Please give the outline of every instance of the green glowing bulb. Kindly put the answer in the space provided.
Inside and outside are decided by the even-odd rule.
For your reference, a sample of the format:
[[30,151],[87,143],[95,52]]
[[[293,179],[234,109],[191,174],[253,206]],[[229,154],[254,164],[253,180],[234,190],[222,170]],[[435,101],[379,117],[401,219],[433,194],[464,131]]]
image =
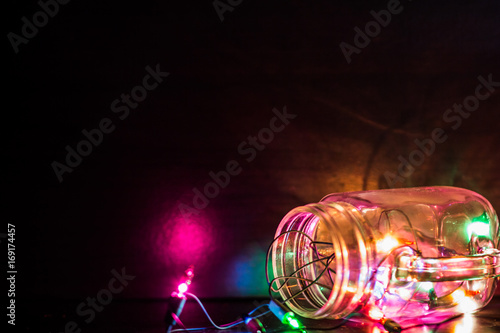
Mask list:
[[287,324],[293,328],[296,329],[300,328],[301,326],[300,322],[296,319],[295,320],[293,312],[289,312],[284,315],[282,322]]
[[296,329],[300,327],[300,323],[295,319],[290,319],[289,321],[289,325],[294,328]]
[[473,233],[479,236],[484,236],[488,237],[490,234],[490,227],[489,223],[479,222],[473,222],[467,226],[467,232],[469,241],[470,240]]
[[489,223],[489,218],[486,212],[485,211],[482,215],[475,217],[472,219],[472,222],[478,222]]
[[490,235],[490,226],[489,224],[490,220],[488,215],[485,211],[482,215],[472,218],[472,222],[467,225],[467,235],[469,240],[470,240],[473,233],[477,235],[478,236],[484,236],[489,237]]

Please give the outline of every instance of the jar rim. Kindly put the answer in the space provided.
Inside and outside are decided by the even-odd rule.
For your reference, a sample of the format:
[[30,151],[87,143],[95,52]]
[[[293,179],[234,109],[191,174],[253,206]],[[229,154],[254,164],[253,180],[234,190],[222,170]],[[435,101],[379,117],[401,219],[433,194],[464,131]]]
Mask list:
[[[298,256],[307,256],[312,261],[311,251],[303,252],[296,248],[297,244],[307,244],[305,233],[313,240],[317,240],[319,228],[326,228],[332,245],[335,262],[330,263],[335,266],[335,280],[328,298],[324,295],[317,286],[308,286],[301,301],[294,299],[286,301],[287,297],[292,296],[286,288],[280,288],[280,294],[291,309],[301,316],[316,319],[336,319],[345,317],[355,311],[365,298],[365,290],[369,282],[374,248],[369,227],[360,213],[355,207],[347,203],[322,202],[298,207],[289,212],[282,220],[277,230],[276,237],[296,232],[296,237],[286,237],[280,247],[276,242],[273,248],[273,268],[275,276],[288,273],[286,267],[300,267],[299,263],[306,260]],[[315,267],[311,266],[308,274],[299,273],[298,275],[316,278]],[[291,247],[296,249],[293,256],[283,252]],[[293,247],[289,242],[294,242]]]

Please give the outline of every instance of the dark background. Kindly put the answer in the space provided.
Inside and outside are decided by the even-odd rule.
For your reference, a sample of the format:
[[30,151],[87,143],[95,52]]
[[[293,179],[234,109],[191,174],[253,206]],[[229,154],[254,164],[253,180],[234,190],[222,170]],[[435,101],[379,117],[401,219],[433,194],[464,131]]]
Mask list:
[[[16,225],[18,303],[33,315],[51,311],[50,301],[59,304],[60,312],[74,313],[74,306],[63,307],[57,300],[83,301],[107,286],[113,268],[136,277],[115,299],[157,299],[169,296],[186,268],[194,263],[196,276],[190,291],[202,297],[263,297],[268,292],[264,276],[265,252],[282,217],[295,206],[318,201],[325,195],[334,192],[388,188],[385,172],[397,173],[399,155],[407,158],[417,147],[413,140],[429,138],[434,128],[443,128],[448,137],[413,173],[395,186],[449,185],[469,188],[485,196],[497,210],[500,206],[499,135],[500,103],[499,88],[455,130],[442,119],[445,111],[474,93],[480,75],[500,82],[500,5],[495,1],[401,1],[402,13],[392,16],[391,22],[348,64],[339,46],[342,41],[354,45],[355,28],[374,20],[369,11],[386,9],[388,2],[312,1],[259,2],[246,0],[225,13],[222,22],[210,1],[163,1],[129,2],[73,1],[60,7],[58,13],[16,54],[5,37],[5,52],[4,152],[4,234],[8,222]],[[116,127],[88,156],[59,182],[50,164],[54,161],[64,163],[67,145],[74,148],[84,137],[80,131],[96,128],[102,118],[110,118]],[[211,180],[208,172],[224,170],[229,159],[239,161],[242,170],[198,215],[181,216],[178,204],[192,205],[194,187],[200,190]],[[155,67],[170,73],[124,121],[111,111],[110,103],[142,82],[146,66]],[[273,108],[284,109],[297,117],[248,163],[238,151],[239,144],[269,125]],[[4,37],[10,32],[21,34],[23,15],[32,21],[32,15],[41,9],[35,0],[16,5],[13,0],[5,13]]]

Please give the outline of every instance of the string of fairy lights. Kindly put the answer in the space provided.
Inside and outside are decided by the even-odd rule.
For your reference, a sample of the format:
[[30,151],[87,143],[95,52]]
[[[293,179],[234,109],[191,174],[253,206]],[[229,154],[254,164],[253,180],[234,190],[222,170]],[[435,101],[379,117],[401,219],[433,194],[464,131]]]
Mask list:
[[[299,230],[288,230],[275,237],[267,249],[265,272],[270,299],[269,303],[260,305],[241,317],[241,319],[224,325],[217,325],[209,315],[200,299],[188,290],[194,276],[193,267],[187,269],[183,279],[179,285],[177,291],[173,292],[170,298],[169,308],[165,317],[165,322],[167,326],[167,333],[201,331],[210,329],[225,330],[242,326],[251,333],[265,333],[266,329],[262,323],[261,318],[272,313],[288,329],[304,332],[308,330],[321,330],[326,328],[305,327],[297,316],[287,307],[287,303],[307,293],[310,288],[317,287],[331,291],[335,282],[336,271],[331,267],[336,258],[334,252],[328,255],[319,253],[318,245],[334,247],[332,243],[316,241],[308,234]],[[289,237],[292,233],[306,242],[299,242],[302,246],[307,243],[313,254],[310,261],[301,265],[292,272],[286,275],[269,278],[269,258],[274,246],[284,237]],[[380,260],[368,279],[368,284],[373,284],[379,269],[382,265],[393,252],[404,248],[409,249],[418,255],[422,255],[416,242],[402,241],[388,235],[377,242],[377,247],[386,253]],[[180,319],[181,312],[188,297],[193,299],[201,308],[212,326],[211,327],[187,328]],[[428,294],[428,303],[430,307],[442,304],[455,305],[460,301],[464,301],[465,296],[460,293],[463,282],[461,284],[438,297],[432,285],[424,291]],[[384,329],[390,332],[401,332],[402,328],[397,322],[389,318],[377,307],[373,306],[367,311],[367,319],[382,325]],[[322,267],[317,273],[314,279],[305,277],[303,271],[308,269],[313,265],[318,265]],[[338,325],[326,329],[334,329],[343,325],[345,321],[360,314],[353,314]],[[283,297],[283,288],[299,290],[293,293],[287,291],[288,297]],[[409,299],[422,289],[425,284],[420,284],[413,292]],[[320,280],[327,275],[327,283],[321,283]],[[384,288],[380,297],[390,292]],[[256,314],[262,308],[266,308],[269,310]],[[408,306],[408,302],[398,311],[402,311]],[[415,240],[417,235],[411,227]],[[280,331],[276,327],[272,332]],[[291,280],[294,284],[288,285]],[[180,328],[172,329],[176,326]]]
[[[178,286],[178,290],[172,293],[171,297],[174,301],[174,305],[167,312],[165,319],[167,326],[167,333],[199,331],[210,329],[227,330],[243,324],[251,333],[265,333],[266,329],[259,318],[272,313],[284,326],[299,332],[306,332],[306,328],[296,316],[293,312],[288,309],[284,304],[289,301],[299,296],[314,284],[328,288],[332,287],[318,283],[318,280],[327,272],[336,272],[329,267],[335,257],[335,253],[329,256],[321,256],[315,247],[316,243],[323,243],[313,241],[307,234],[297,231],[310,240],[313,249],[319,258],[307,263],[288,276],[284,277],[277,277],[271,280],[269,278],[267,266],[270,252],[275,242],[281,237],[288,232],[276,237],[270,245],[266,257],[266,279],[269,286],[270,302],[259,306],[255,308],[239,320],[234,322],[222,325],[216,325],[202,303],[194,294],[187,292],[189,286],[194,275],[192,266],[187,270],[183,280]],[[179,317],[187,297],[194,299],[203,311],[212,326],[210,327],[190,328],[186,328]],[[274,284],[283,279],[283,280],[294,279],[309,283],[301,291],[296,293],[286,300],[278,300],[272,293],[277,293],[285,285],[283,284],[275,289]],[[319,262],[323,262],[324,268],[315,280],[298,277],[293,275],[309,266]],[[334,329],[342,325],[344,320],[342,324],[326,328],[315,328],[307,327],[307,329],[315,329],[319,330]],[[263,307],[267,307],[268,311],[255,315],[256,312]],[[172,328],[179,325],[178,329]],[[278,328],[272,331],[279,331]]]

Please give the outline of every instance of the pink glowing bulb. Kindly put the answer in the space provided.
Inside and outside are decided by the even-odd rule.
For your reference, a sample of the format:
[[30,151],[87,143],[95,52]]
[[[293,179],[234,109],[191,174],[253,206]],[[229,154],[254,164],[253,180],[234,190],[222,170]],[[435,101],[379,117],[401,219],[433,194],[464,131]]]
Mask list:
[[185,283],[180,283],[178,287],[178,291],[180,295],[184,294],[188,289],[188,285]]

